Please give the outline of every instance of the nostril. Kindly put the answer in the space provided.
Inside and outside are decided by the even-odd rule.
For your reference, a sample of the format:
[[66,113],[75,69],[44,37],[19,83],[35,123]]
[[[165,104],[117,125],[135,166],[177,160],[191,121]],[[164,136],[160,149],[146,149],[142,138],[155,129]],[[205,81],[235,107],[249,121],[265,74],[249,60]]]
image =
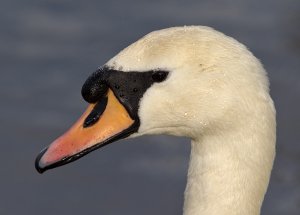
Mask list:
[[93,125],[99,120],[105,109],[107,105],[108,98],[106,97],[105,97],[99,101],[94,107],[90,114],[87,117],[84,122],[83,126],[84,128],[89,127]]

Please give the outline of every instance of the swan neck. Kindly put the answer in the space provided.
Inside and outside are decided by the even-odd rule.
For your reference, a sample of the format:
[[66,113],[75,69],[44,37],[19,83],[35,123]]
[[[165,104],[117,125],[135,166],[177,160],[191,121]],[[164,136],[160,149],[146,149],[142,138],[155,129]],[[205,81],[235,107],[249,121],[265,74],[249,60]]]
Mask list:
[[185,192],[184,215],[236,215],[240,214],[247,215],[259,215],[262,203],[268,184],[274,158],[275,150],[275,145],[274,128],[271,128],[264,133],[255,131],[255,125],[253,130],[246,128],[242,128],[238,131],[213,135],[208,135],[200,140],[191,142],[191,152],[187,183]]

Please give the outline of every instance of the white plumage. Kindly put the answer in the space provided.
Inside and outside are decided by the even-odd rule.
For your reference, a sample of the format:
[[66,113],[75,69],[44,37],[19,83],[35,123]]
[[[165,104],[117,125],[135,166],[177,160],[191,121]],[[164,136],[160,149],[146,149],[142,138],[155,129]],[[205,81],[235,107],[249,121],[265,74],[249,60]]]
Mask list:
[[269,95],[269,84],[266,73],[261,64],[244,46],[235,40],[208,27],[193,26],[189,27],[178,27],[152,32],[123,50],[105,65],[124,71],[146,71],[156,69],[163,69],[171,71],[166,81],[152,86],[147,90],[140,102],[139,115],[141,122],[139,131],[130,137],[146,134],[166,134],[191,137],[192,141],[192,146],[187,185],[185,193],[184,215],[259,215],[262,202],[267,188],[275,154],[276,125],[274,105]]

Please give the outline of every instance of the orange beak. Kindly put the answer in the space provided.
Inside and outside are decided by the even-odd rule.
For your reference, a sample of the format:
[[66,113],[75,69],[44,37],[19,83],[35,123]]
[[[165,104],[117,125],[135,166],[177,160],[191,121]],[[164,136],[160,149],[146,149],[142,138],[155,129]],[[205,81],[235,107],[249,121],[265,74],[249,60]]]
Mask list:
[[[115,96],[113,92],[109,88],[107,95],[107,101],[106,106],[102,114],[96,120],[91,114],[97,104],[91,104],[79,119],[67,132],[57,139],[48,147],[41,152],[37,157],[35,165],[37,170],[41,173],[48,169],[54,168],[66,164],[75,160],[94,150],[114,141],[128,136],[136,130],[137,126],[135,126],[136,121],[132,119],[125,108]],[[91,125],[86,126],[87,121],[89,117],[96,122]]]

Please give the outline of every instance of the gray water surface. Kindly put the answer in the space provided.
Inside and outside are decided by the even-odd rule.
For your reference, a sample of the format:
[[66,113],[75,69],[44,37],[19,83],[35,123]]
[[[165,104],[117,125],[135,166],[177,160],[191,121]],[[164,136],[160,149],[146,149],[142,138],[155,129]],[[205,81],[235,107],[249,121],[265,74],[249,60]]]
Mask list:
[[67,129],[81,114],[86,106],[80,95],[81,86],[89,74],[113,56],[120,50],[150,31],[172,26],[189,25],[206,25],[211,26],[235,38],[249,47],[252,52],[262,61],[269,74],[271,85],[271,93],[277,107],[278,134],[277,155],[269,189],[262,210],[262,214],[275,215],[298,215],[300,210],[300,113],[300,0],[272,0],[178,1],[140,1],[134,0],[124,1],[32,0],[26,1],[2,0],[0,10],[0,112],[1,162],[0,185],[0,214],[41,214],[45,215],[62,214],[103,214],[107,215],[162,214],[169,215],[182,214],[183,199],[190,147],[188,139],[162,136],[152,136],[117,142],[92,153],[76,162],[40,175],[34,170],[34,160],[39,151]]

